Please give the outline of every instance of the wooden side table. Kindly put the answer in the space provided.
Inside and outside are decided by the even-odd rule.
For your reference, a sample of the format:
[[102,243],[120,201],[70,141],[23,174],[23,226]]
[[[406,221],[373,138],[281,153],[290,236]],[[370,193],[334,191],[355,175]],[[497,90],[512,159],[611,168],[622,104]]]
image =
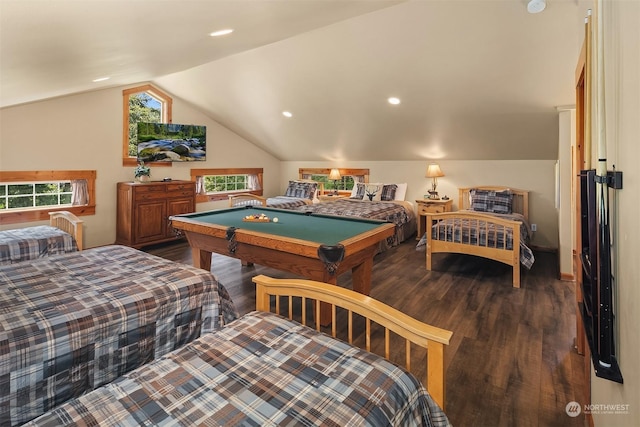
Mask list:
[[426,231],[426,213],[437,213],[452,212],[452,199],[445,200],[439,199],[418,199],[416,201],[418,214],[417,221],[417,239],[419,240]]

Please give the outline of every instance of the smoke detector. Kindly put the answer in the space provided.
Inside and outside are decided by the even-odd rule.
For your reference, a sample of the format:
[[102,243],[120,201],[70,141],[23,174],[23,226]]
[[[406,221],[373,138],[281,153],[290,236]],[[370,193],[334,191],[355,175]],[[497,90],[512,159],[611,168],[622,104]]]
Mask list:
[[528,12],[533,14],[541,12],[545,9],[546,5],[546,1],[544,0],[530,0],[527,6],[527,10]]

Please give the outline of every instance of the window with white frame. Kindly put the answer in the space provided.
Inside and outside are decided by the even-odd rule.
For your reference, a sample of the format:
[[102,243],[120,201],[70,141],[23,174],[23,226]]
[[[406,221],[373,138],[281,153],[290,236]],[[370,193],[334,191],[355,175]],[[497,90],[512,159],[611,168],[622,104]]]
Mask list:
[[0,171],[0,224],[5,224],[45,220],[49,220],[49,212],[65,210],[77,215],[95,215],[95,188],[96,170],[78,170],[64,171]]
[[262,187],[263,168],[231,168],[229,169],[191,169],[191,177],[196,183],[197,202],[220,200],[226,199],[230,194],[245,193],[250,193],[258,195],[262,195]]
[[338,191],[345,194],[353,189],[356,183],[360,182],[369,183],[369,169],[338,168],[341,178],[338,180],[334,180],[328,179],[332,168],[299,168],[299,178],[304,179],[309,179],[323,183],[325,192],[332,191]]
[[249,185],[250,177],[246,174],[242,174],[240,175],[208,175],[203,177],[204,181],[204,189],[205,193],[230,192],[252,190],[255,188],[250,188]]
[[10,183],[0,183],[0,210],[37,208],[59,206],[70,206],[72,201],[72,186],[71,181],[59,181],[55,182]]

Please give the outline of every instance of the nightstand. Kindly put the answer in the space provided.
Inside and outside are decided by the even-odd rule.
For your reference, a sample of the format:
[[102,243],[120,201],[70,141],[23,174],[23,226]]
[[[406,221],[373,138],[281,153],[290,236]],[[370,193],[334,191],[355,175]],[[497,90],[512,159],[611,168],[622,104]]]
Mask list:
[[417,239],[419,240],[425,232],[426,224],[426,213],[437,213],[452,212],[452,199],[445,200],[439,199],[416,199],[418,213],[417,222]]
[[321,195],[317,197],[321,203],[345,198],[349,198],[349,196],[347,195],[340,194],[336,195],[326,194],[325,195]]

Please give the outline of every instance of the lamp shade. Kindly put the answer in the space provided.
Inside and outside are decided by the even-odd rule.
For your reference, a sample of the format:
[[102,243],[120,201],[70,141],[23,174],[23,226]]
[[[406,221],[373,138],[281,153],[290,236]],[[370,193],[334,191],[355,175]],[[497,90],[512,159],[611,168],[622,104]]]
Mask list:
[[339,180],[341,179],[341,175],[339,171],[340,170],[333,168],[335,169],[331,169],[328,179],[333,180]]
[[428,166],[426,173],[426,177],[431,178],[443,177],[445,175],[444,174],[441,170],[438,164],[433,163]]

